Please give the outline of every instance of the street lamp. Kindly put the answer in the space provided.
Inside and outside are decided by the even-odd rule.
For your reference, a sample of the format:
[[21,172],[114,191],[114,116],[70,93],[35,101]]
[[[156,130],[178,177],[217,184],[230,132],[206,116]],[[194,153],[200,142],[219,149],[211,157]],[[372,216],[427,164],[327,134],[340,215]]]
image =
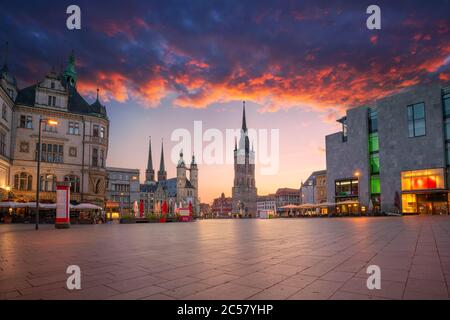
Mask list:
[[358,185],[358,192],[357,196],[358,200],[358,212],[360,209],[360,179],[359,179],[361,174],[360,171],[356,170],[354,173],[354,176],[357,177]]
[[37,178],[36,199],[36,219],[35,230],[39,230],[39,204],[40,182],[40,173],[41,153],[41,138],[42,124],[44,123],[50,126],[54,126],[58,125],[58,121],[51,119],[43,119],[42,116],[39,120],[38,135],[37,166]]

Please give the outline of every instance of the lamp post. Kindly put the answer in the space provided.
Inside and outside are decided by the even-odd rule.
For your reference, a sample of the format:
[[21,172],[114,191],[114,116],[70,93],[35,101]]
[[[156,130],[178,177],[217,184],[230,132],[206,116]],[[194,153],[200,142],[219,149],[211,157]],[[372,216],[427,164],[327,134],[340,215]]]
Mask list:
[[360,173],[357,169],[357,171],[355,171],[354,176],[357,177],[358,185],[358,191],[357,195],[358,199],[358,212],[360,209]]
[[46,123],[47,125],[54,126],[58,125],[58,122],[56,120],[48,119],[43,119],[42,116],[39,120],[38,132],[37,165],[37,178],[36,199],[36,215],[35,230],[39,229],[39,206],[40,184],[40,173],[41,153],[41,139],[42,123]]

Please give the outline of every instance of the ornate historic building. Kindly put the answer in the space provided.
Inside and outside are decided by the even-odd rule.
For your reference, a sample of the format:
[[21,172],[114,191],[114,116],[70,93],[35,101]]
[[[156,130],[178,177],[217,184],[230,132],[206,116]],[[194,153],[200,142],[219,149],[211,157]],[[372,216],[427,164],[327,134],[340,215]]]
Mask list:
[[[164,148],[162,142],[161,149],[160,167],[157,173],[158,181],[155,180],[155,174],[152,161],[151,140],[149,143],[149,151],[147,168],[146,173],[146,181],[141,186],[140,198],[144,203],[145,212],[160,212],[164,200],[168,205],[169,212],[174,212],[177,208],[186,207],[191,203],[193,207],[194,213],[199,214],[198,185],[198,168],[193,155],[189,167],[187,167],[183,158],[183,151],[180,152],[180,158],[177,165],[177,174],[175,178],[167,179],[167,173],[165,168],[164,155]],[[189,171],[189,179],[186,173]]]
[[230,197],[226,197],[224,193],[222,193],[220,197],[214,199],[212,205],[211,209],[212,215],[213,218],[220,217],[231,217],[232,213],[232,198]]
[[239,143],[239,148],[236,142],[235,144],[234,155],[234,185],[232,189],[232,203],[233,213],[236,213],[243,217],[256,217],[257,207],[256,209],[257,194],[257,190],[255,186],[255,154],[253,148],[250,149],[250,145],[246,121],[245,108],[245,101],[243,107],[242,125]]
[[[18,90],[16,81],[10,72],[6,60],[0,72],[0,104],[2,112],[0,123],[0,186],[4,198],[6,189],[8,198],[16,200],[34,201],[38,180],[41,192],[41,201],[56,201],[56,181],[71,181],[71,199],[103,205],[105,198],[105,181],[106,175],[105,166],[108,149],[109,122],[105,108],[98,99],[90,105],[77,91],[77,77],[74,54],[72,52],[67,67],[63,72],[57,73],[52,70],[38,83]],[[41,175],[39,180],[36,175],[38,138],[40,125],[42,134],[41,143]],[[57,126],[51,126],[40,120],[52,119],[57,122]]]

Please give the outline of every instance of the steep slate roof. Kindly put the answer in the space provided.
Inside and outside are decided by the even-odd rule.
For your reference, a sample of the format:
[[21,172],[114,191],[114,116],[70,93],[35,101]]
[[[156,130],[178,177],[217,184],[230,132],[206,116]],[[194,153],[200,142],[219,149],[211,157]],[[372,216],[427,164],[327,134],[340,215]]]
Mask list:
[[28,106],[34,106],[35,100],[35,85],[31,86],[30,86],[18,91],[18,94],[16,98],[16,104],[20,104]]
[[[176,178],[173,178],[161,181],[160,181],[150,184],[141,184],[140,187],[140,192],[148,192],[152,193],[156,192],[157,189],[160,184],[164,191],[166,191],[169,197],[175,197],[177,193],[176,186],[177,188],[177,180]],[[195,188],[188,179],[186,182],[185,186],[186,188],[195,189]]]
[[140,192],[150,193],[154,193],[156,190],[158,185],[157,183],[153,183],[151,184],[141,184],[140,187]]
[[[94,116],[105,118],[107,118],[106,109],[98,100],[98,99],[91,105],[82,97],[74,87],[68,85],[69,96],[68,107],[68,111],[72,113]],[[27,106],[34,107],[35,103],[36,89],[36,84],[25,88],[19,91],[16,100],[16,104],[19,104]]]

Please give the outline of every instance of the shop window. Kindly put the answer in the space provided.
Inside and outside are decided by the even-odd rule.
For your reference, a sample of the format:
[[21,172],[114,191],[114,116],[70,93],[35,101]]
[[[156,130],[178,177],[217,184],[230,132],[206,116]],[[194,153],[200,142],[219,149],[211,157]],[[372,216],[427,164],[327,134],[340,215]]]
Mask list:
[[335,184],[335,192],[336,196],[358,196],[358,180],[356,179],[349,179],[351,180],[346,180],[336,181]]
[[402,212],[405,213],[417,213],[417,202],[416,195],[414,194],[403,194],[402,197]]
[[401,173],[402,185],[402,191],[415,190],[440,189],[444,189],[444,168],[439,168],[437,169],[432,169],[409,171],[405,171]]

